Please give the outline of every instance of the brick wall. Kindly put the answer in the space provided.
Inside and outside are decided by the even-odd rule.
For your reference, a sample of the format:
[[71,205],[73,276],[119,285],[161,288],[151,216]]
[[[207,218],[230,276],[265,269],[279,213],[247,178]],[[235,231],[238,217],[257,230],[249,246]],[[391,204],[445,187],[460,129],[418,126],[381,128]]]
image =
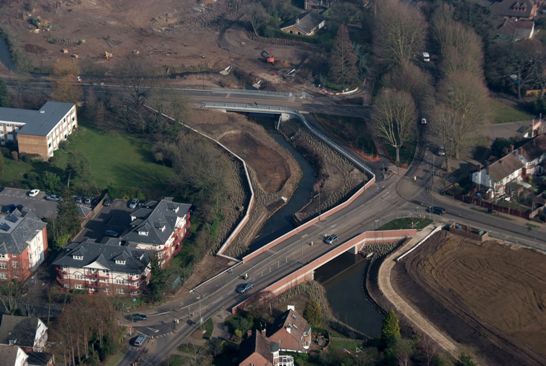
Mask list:
[[46,160],[49,158],[48,153],[48,145],[46,136],[40,136],[26,135],[22,133],[18,133],[17,137],[19,153],[38,155],[43,159]]

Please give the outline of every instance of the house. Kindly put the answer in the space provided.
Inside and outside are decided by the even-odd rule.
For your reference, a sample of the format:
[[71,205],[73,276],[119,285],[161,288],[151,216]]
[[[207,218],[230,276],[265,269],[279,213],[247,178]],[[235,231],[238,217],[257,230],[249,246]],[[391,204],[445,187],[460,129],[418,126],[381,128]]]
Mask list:
[[269,340],[278,344],[281,351],[292,352],[299,352],[304,353],[308,352],[312,339],[312,335],[311,328],[307,321],[297,312],[293,306],[289,306],[287,311],[277,320],[270,331]]
[[44,261],[48,245],[47,238],[46,224],[42,221],[31,211],[24,209],[16,209],[9,213],[5,214],[0,214],[0,280],[16,280],[23,281],[30,277],[40,264]]
[[497,30],[497,36],[501,39],[509,41],[516,42],[520,40],[532,39],[535,33],[535,24],[533,20],[525,19],[505,18],[502,23]]
[[324,10],[329,8],[335,1],[336,0],[304,0],[304,9],[307,10]]
[[189,234],[190,222],[190,212],[191,204],[178,203],[171,200],[173,198],[164,198],[160,202],[146,205],[146,207],[142,207],[131,213],[131,221],[129,231],[120,238],[129,246],[136,249],[147,251],[159,261],[160,266],[164,267],[173,257],[180,252],[183,239]]
[[12,345],[0,344],[0,358],[2,366],[28,366],[28,356],[20,347],[16,345]]
[[280,355],[280,350],[278,344],[269,340],[266,336],[264,331],[255,331],[253,336],[248,338],[242,345],[241,354],[242,361],[239,364],[239,366],[294,366],[294,362],[293,357],[290,356]]
[[47,327],[38,317],[17,316],[4,314],[1,319],[0,328],[0,344],[16,345],[20,347],[26,352],[43,352],[45,348],[48,338]]
[[537,14],[540,3],[536,0],[502,0],[500,1],[493,1],[489,9],[492,15],[502,17],[521,19],[528,19],[532,20]]
[[546,160],[546,133],[533,138],[517,149],[512,151],[508,154],[490,165],[472,174],[472,181],[479,186],[485,188],[491,196],[503,195],[506,191],[507,184],[514,181],[519,182],[529,176],[533,175],[544,174],[542,162]]
[[318,12],[311,11],[298,16],[295,20],[288,23],[280,29],[285,33],[306,36],[312,36],[316,34],[319,30],[323,28],[325,24],[325,20]]
[[29,352],[27,353],[28,357],[27,362],[28,362],[28,366],[54,366],[55,362],[54,360],[54,356],[52,354],[44,352]]
[[54,151],[58,149],[60,143],[65,140],[78,126],[76,111],[76,106],[71,103],[65,103],[52,101],[48,101],[38,110],[32,110],[13,108],[0,108],[0,145],[11,144],[17,144],[19,153],[37,155],[46,160],[53,156]]
[[53,263],[57,271],[57,282],[65,289],[85,290],[89,293],[96,293],[137,296],[148,283],[151,275],[151,265],[150,258],[147,252],[129,247],[120,243],[119,239],[112,238],[105,243],[99,243],[89,240],[68,245],[60,256]]

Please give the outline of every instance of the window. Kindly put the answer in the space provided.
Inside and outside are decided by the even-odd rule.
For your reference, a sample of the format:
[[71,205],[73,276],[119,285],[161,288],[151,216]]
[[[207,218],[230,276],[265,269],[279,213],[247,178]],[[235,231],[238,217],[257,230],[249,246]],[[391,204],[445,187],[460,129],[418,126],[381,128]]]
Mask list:
[[8,255],[6,254],[0,254],[0,260],[4,259],[8,259]]
[[119,259],[115,260],[115,263],[121,265],[125,265],[126,263],[126,261],[124,260]]
[[7,277],[6,273],[0,272],[0,279],[7,279]]
[[117,290],[116,288],[116,293],[119,294],[123,294],[125,293],[123,288],[118,288]]
[[80,284],[76,284],[75,287],[75,289],[81,289],[79,290],[83,289],[83,286]]
[[7,264],[4,262],[0,262],[0,269],[5,269],[7,268]]
[[14,262],[16,261],[12,262],[12,267],[14,268],[18,268],[18,262]]
[[147,231],[138,231],[138,235],[143,236],[148,236],[149,232]]
[[73,255],[73,259],[76,260],[81,260],[79,261],[83,260],[83,256],[77,255]]

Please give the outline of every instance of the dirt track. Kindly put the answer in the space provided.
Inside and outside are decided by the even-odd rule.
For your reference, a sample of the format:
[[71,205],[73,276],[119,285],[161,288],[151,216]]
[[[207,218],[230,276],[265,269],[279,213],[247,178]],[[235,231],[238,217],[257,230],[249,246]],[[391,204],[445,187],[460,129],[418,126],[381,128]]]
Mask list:
[[477,353],[489,363],[495,365],[546,365],[546,257],[542,254],[526,249],[517,249],[491,241],[480,243],[456,236],[449,235],[446,239],[426,244],[395,266],[393,276],[394,288],[410,301],[438,326],[442,328],[456,341],[477,349]]

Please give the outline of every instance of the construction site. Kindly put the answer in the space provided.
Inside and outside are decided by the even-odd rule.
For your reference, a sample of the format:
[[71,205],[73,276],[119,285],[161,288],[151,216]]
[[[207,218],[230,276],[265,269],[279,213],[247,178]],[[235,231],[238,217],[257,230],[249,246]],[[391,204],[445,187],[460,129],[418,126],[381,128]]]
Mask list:
[[543,326],[546,322],[546,258],[544,253],[522,248],[509,243],[493,241],[486,238],[479,239],[451,233],[443,230],[428,240],[416,250],[395,264],[391,277],[395,291],[406,300],[420,313],[459,345],[461,350],[474,354],[483,364],[508,365],[543,365],[546,358],[546,330]]

